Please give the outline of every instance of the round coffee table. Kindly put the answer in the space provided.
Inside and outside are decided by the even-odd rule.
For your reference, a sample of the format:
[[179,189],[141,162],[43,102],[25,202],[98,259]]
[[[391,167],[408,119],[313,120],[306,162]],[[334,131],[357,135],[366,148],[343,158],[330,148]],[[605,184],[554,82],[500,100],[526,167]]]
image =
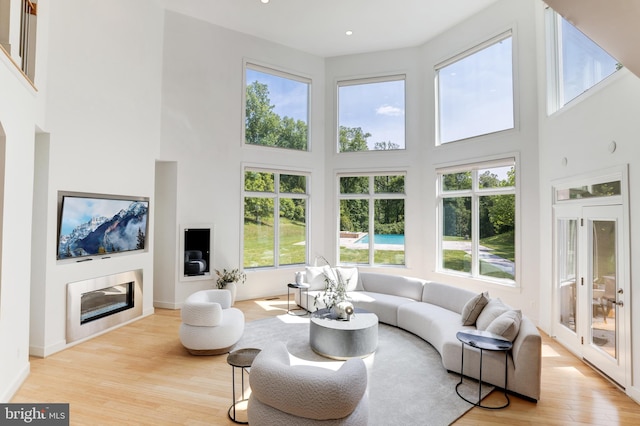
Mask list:
[[310,321],[310,346],[318,354],[325,357],[342,360],[357,357],[365,357],[375,352],[378,342],[378,318],[375,314],[362,309],[356,309],[350,320],[342,320],[337,318],[327,309],[321,309],[312,313]]

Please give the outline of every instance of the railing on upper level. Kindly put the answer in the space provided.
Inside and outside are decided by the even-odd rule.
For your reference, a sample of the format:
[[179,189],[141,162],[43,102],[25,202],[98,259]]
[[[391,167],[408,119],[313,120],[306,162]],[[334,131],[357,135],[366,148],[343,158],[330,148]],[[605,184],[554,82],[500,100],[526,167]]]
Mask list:
[[32,82],[34,81],[35,61],[35,51],[37,19],[37,4],[30,0],[23,0],[22,4],[20,28],[20,38],[19,55],[22,61],[21,66],[22,70],[29,78]]

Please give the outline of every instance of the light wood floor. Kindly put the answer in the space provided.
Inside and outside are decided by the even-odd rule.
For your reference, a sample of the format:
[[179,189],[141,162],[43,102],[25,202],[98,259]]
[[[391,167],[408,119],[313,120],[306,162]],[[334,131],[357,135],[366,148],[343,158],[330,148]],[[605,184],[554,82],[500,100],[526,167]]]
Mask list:
[[[180,344],[178,336],[180,321],[179,311],[157,309],[155,314],[43,359],[31,358],[31,374],[11,402],[36,403],[69,403],[71,425],[221,425],[234,424],[226,417],[231,401],[231,368],[226,362],[226,355],[197,357],[189,355]],[[541,425],[593,424],[598,425],[637,425],[640,418],[640,406],[547,336],[543,336],[542,398],[537,404],[515,397],[511,398],[511,406],[503,410],[491,411],[473,407],[456,425]],[[273,300],[239,301],[236,306],[244,311],[247,321],[279,315],[286,311],[286,295]],[[484,401],[499,403],[501,394],[495,392]],[[419,403],[420,395],[416,395],[415,403]]]

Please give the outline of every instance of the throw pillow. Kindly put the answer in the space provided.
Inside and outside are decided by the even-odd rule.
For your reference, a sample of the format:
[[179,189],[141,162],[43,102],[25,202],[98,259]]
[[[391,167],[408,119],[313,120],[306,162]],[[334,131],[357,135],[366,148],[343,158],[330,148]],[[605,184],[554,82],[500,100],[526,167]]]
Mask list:
[[484,292],[475,296],[466,303],[462,310],[461,314],[462,324],[466,326],[473,325],[475,324],[478,317],[482,311],[489,301],[489,297],[488,292]]
[[346,284],[346,291],[354,291],[357,289],[359,277],[358,270],[357,268],[336,267],[335,269],[336,277],[340,277]]
[[310,286],[309,290],[324,290],[326,286],[325,279],[325,273],[330,275],[331,273],[328,266],[321,266],[313,267],[307,266],[305,269],[306,277],[306,281]]
[[492,321],[491,324],[487,327],[486,331],[503,337],[510,341],[515,340],[519,331],[522,318],[521,310],[510,310],[505,312]]
[[479,330],[485,330],[489,325],[495,319],[503,313],[511,309],[503,303],[499,298],[490,299],[490,300],[479,315],[476,321],[476,328]]

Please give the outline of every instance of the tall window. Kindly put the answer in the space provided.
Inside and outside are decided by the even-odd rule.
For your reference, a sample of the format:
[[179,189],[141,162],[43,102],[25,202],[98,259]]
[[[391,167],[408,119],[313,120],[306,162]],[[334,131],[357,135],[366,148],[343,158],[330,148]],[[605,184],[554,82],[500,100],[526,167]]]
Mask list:
[[438,192],[440,211],[439,219],[440,229],[440,254],[439,271],[468,275],[472,277],[505,280],[509,283],[515,282],[515,240],[516,186],[515,163],[513,159],[440,170],[438,174]]
[[342,81],[338,83],[338,152],[345,152],[379,150],[394,150],[405,149],[405,75],[380,78],[375,78],[362,80]]
[[246,144],[301,150],[308,151],[309,128],[309,100],[310,80],[286,73],[247,63],[245,67],[246,86],[245,105],[245,140]]
[[548,69],[549,79],[549,113],[555,112],[621,68],[621,64],[571,24],[551,9],[547,8],[546,12]]
[[442,144],[514,128],[512,37],[509,31],[441,64],[436,67],[436,78],[438,125],[437,143]]
[[392,265],[405,265],[405,175],[396,174],[339,175],[339,225],[340,263]]
[[273,267],[307,263],[307,217],[309,196],[308,191],[308,176],[304,174],[279,171],[257,170],[246,170],[244,174],[244,213],[243,264],[244,268]]

